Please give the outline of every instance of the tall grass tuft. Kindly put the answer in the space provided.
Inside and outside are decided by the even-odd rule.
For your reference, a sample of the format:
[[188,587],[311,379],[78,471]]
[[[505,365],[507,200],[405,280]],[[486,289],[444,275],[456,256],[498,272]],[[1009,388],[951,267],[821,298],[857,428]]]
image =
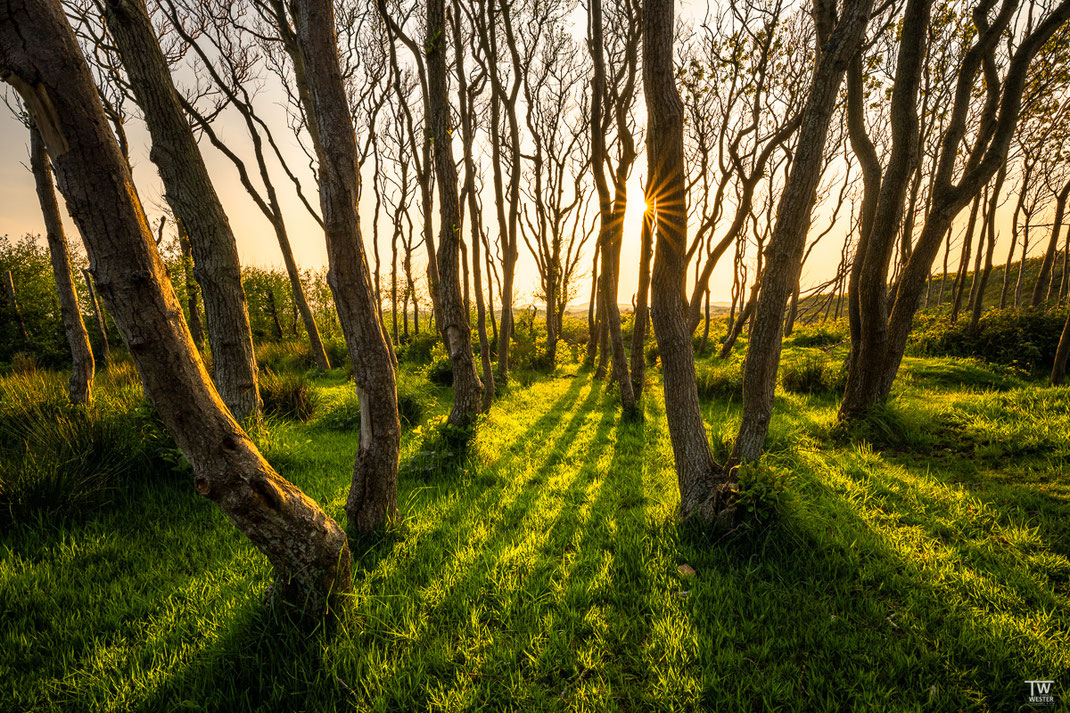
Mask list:
[[808,353],[795,358],[786,360],[780,367],[781,386],[787,391],[793,393],[814,395],[818,394],[841,395],[846,387],[846,371],[844,365],[833,360],[823,353]]
[[319,403],[317,393],[306,375],[291,372],[279,373],[265,369],[260,378],[260,393],[263,403],[264,412],[270,415],[304,421],[309,420],[315,412]]
[[49,519],[84,516],[111,503],[125,486],[140,478],[170,469],[166,462],[178,453],[144,402],[137,387],[122,384],[129,377],[120,371],[107,379],[116,383],[92,407],[72,406],[67,402],[63,374],[56,372],[31,372],[14,374],[0,380],[0,523],[7,524],[41,518]]

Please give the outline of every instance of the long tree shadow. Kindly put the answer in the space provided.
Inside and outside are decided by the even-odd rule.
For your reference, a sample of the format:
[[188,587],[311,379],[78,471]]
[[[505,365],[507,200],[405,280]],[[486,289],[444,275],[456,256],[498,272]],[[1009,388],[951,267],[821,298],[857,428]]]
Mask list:
[[[449,633],[460,616],[467,618],[471,600],[457,593],[485,595],[493,589],[494,564],[502,559],[508,547],[509,533],[523,531],[523,524],[544,501],[546,478],[575,447],[576,437],[593,412],[598,396],[593,388],[581,403],[577,402],[586,382],[577,378],[546,412],[520,434],[545,453],[538,468],[521,482],[475,479],[476,489],[463,495],[441,496],[431,502],[446,505],[435,513],[433,528],[405,533],[391,542],[380,543],[356,555],[354,609],[340,621],[339,631],[308,646],[317,650],[309,657],[284,654],[292,645],[265,634],[264,613],[257,611],[242,618],[206,651],[184,668],[173,672],[145,704],[144,711],[176,703],[195,690],[194,700],[210,690],[222,708],[287,705],[293,698],[278,692],[277,677],[286,674],[294,680],[323,680],[324,686],[313,695],[318,707],[366,700],[367,694],[343,662],[324,669],[323,649],[339,645],[339,635],[346,646],[378,648],[389,654],[397,671],[394,691],[382,692],[381,702],[409,705],[428,696],[419,683],[428,675],[439,677],[458,667],[456,662],[431,662],[424,659],[430,642]],[[511,463],[517,453],[506,452],[484,469],[499,470]],[[595,441],[604,440],[611,420],[605,417]],[[479,532],[464,532],[475,517],[483,526]],[[571,418],[562,424],[562,414],[575,409]],[[582,457],[597,458],[597,450],[589,450]],[[442,671],[426,670],[428,665],[442,666]]]
[[974,709],[1013,710],[1024,704],[1023,681],[1034,678],[1066,679],[1070,657],[1049,642],[1065,640],[1070,624],[1067,619],[1006,580],[1019,580],[1009,560],[999,572],[987,562],[954,556],[945,543],[947,535],[915,519],[902,523],[881,508],[867,476],[842,465],[843,453],[817,458],[800,478],[801,502],[775,527],[756,538],[712,548],[697,534],[681,534],[680,551],[701,570],[692,594],[689,619],[696,633],[703,705],[716,710],[754,710],[775,701],[808,701],[806,708],[831,710],[880,708],[950,710]]

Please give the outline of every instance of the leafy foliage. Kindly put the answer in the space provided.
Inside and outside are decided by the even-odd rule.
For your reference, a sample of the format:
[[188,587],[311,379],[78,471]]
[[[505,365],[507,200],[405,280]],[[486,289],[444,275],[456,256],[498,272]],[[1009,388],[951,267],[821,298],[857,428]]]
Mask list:
[[1066,310],[1044,310],[1028,308],[1020,310],[990,311],[983,314],[976,329],[971,329],[967,319],[953,324],[944,316],[921,316],[911,335],[911,348],[913,353],[930,356],[949,356],[976,357],[992,363],[1009,365],[1030,371],[1047,371],[1051,368],[1061,332],[1067,317]]

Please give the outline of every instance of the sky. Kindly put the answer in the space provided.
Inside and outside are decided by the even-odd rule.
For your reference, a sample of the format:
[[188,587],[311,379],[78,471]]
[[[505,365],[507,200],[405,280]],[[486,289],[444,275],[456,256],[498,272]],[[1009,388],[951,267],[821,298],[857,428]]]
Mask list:
[[[0,118],[0,234],[14,238],[43,232],[43,223],[28,165],[28,131],[5,110]],[[232,163],[204,140],[201,149],[214,183],[230,219],[243,265],[264,267],[281,266],[282,261],[274,233],[268,223],[242,187]],[[321,268],[327,261],[323,233],[294,195],[280,171],[276,179],[296,259],[301,268]],[[622,303],[630,302],[638,281],[638,259],[643,206],[640,182],[645,173],[645,156],[641,153],[628,183],[630,201],[625,219],[619,294]],[[139,118],[128,125],[135,179],[151,221],[158,222],[163,203],[161,182],[149,157],[148,133]],[[836,269],[847,228],[845,221],[819,244],[803,270],[803,288],[829,278]],[[516,280],[517,307],[534,304],[538,276],[535,262],[522,244]],[[275,111],[263,112],[284,152],[295,157],[291,164],[296,170],[307,163],[285,123],[285,110],[279,105]],[[248,156],[248,141],[236,113],[223,113],[217,129],[227,142]],[[711,279],[711,301],[728,302],[731,298],[731,255],[724,257]],[[366,173],[360,212],[369,262],[373,255],[371,222],[373,198],[370,177]],[[590,293],[589,272],[593,240],[580,264],[582,273],[574,303],[585,304]],[[382,273],[388,274],[390,229],[385,215],[380,219],[379,242],[385,265]],[[486,222],[493,241],[495,226],[492,198],[485,197]],[[996,253],[999,263],[1006,254],[1007,215],[1002,216],[1002,239]],[[685,2],[683,16],[695,18],[697,10],[705,10],[705,3]],[[259,103],[262,111],[277,102],[269,87]],[[65,219],[73,248],[80,249],[80,242],[71,220]],[[815,213],[814,225],[820,230],[828,223],[821,207]],[[313,186],[310,174],[303,176],[305,187]],[[640,97],[639,121],[643,123],[645,114]]]

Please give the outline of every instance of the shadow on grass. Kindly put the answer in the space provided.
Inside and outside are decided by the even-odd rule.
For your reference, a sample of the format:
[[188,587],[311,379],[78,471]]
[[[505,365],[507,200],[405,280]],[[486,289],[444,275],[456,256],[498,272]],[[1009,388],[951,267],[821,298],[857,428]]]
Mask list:
[[955,547],[956,534],[942,526],[953,516],[926,510],[933,499],[928,490],[913,502],[892,484],[875,482],[895,475],[841,466],[847,455],[816,455],[796,482],[803,495],[786,517],[757,538],[733,540],[716,549],[696,528],[679,528],[680,551],[700,570],[688,609],[695,632],[704,706],[719,710],[755,710],[774,700],[784,702],[786,710],[967,709],[1016,710],[1026,701],[1023,681],[1037,678],[1066,680],[1070,656],[1055,643],[1066,640],[1070,622],[1051,596],[1029,580],[1025,565],[1010,553],[993,556],[980,542],[977,549]]
[[[519,437],[529,450],[508,451],[483,469],[492,474],[510,467],[520,455],[529,457],[533,448],[543,454],[536,469],[520,484],[501,477],[471,479],[470,488],[432,498],[430,506],[439,505],[432,529],[415,531],[404,525],[379,537],[355,542],[354,605],[329,637],[320,632],[297,648],[288,634],[273,634],[262,606],[246,613],[188,667],[172,673],[145,705],[144,710],[179,705],[183,699],[202,700],[209,694],[221,709],[288,708],[296,701],[315,700],[317,709],[370,701],[343,658],[334,668],[323,669],[325,650],[342,646],[355,655],[368,648],[389,653],[393,670],[391,690],[380,691],[377,700],[380,705],[409,708],[429,705],[428,681],[456,675],[465,662],[439,659],[442,638],[456,635],[455,629],[477,609],[490,621],[515,616],[526,607],[525,593],[537,583],[535,577],[521,578],[523,589],[502,600],[504,589],[500,578],[514,544],[514,533],[527,534],[526,522],[549,506],[548,477],[570,453],[583,426],[597,410],[598,393],[579,378]],[[613,417],[605,413],[591,447],[580,453],[581,463],[594,462],[607,444]],[[402,597],[417,619],[396,608]],[[290,689],[279,684],[280,676],[300,684]],[[442,490],[456,490],[457,482],[443,483]],[[376,625],[381,614],[390,620],[381,627]],[[307,691],[309,681],[318,682],[315,692]],[[477,533],[471,527],[474,517],[481,526]],[[585,386],[590,391],[582,402],[578,401]],[[402,624],[412,624],[411,630],[400,631]]]

